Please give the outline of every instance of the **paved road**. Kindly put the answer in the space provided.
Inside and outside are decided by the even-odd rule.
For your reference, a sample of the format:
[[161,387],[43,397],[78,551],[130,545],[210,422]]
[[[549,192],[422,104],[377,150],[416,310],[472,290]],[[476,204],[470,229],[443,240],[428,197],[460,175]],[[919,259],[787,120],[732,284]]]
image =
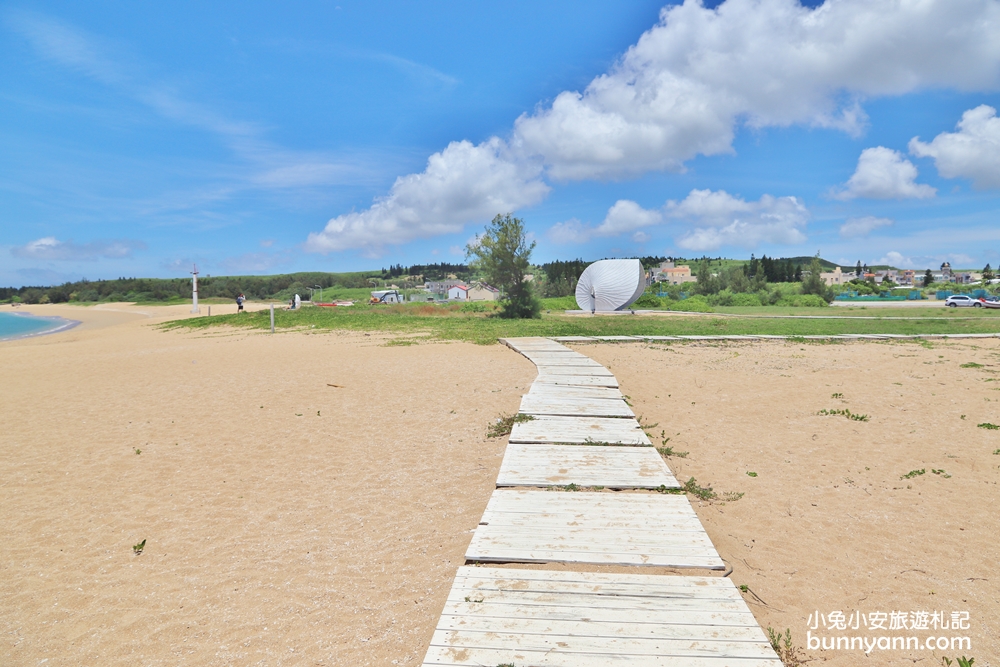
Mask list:
[[838,301],[834,300],[830,306],[846,307],[885,308],[911,308],[942,307],[946,306],[944,300],[927,300],[897,301],[879,302],[875,301],[861,302]]

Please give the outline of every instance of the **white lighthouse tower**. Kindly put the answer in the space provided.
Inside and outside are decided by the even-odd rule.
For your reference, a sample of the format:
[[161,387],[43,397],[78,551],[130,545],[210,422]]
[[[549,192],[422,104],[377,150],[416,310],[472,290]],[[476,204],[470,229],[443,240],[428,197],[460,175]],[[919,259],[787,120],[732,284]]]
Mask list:
[[198,290],[197,277],[199,273],[195,264],[191,273],[192,275],[192,293],[193,299],[191,313],[194,314],[199,314],[200,310],[198,304]]

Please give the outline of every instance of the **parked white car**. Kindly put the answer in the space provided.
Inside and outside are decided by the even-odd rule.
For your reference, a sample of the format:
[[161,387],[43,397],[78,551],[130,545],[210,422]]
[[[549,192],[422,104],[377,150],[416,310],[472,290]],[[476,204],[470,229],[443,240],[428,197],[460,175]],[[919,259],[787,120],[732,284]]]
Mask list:
[[982,307],[982,302],[967,295],[962,294],[958,294],[947,297],[944,304],[949,307]]

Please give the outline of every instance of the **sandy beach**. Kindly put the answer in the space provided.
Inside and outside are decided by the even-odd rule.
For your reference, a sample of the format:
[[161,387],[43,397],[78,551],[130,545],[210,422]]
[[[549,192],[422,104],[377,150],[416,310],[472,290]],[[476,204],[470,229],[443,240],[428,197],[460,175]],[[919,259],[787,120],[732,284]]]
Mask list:
[[[0,664],[182,665],[274,664],[341,665],[414,665],[422,659],[454,574],[493,488],[504,443],[485,439],[486,424],[500,412],[512,412],[535,374],[533,364],[499,345],[439,344],[387,348],[379,335],[161,332],[155,322],[185,315],[188,307],[96,309],[52,306],[24,309],[83,321],[68,333],[1,344],[3,424],[0,451]],[[134,556],[132,546],[146,538],[145,552]]]
[[[941,664],[941,657],[976,656],[976,666],[993,664],[1000,653],[1000,588],[994,566],[1000,556],[996,508],[1000,502],[1000,431],[977,428],[980,423],[1000,424],[1000,340],[942,342],[807,344],[776,342],[671,345],[610,344],[573,346],[612,369],[644,424],[660,423],[653,431],[671,439],[665,444],[690,455],[667,460],[679,481],[695,477],[699,485],[746,494],[738,502],[693,504],[721,556],[735,568],[731,579],[753,591],[744,595],[762,628],[790,629],[795,646],[805,647],[810,614],[893,612],[968,612],[970,629],[953,631],[825,631],[822,625],[811,633],[820,636],[970,636],[972,651],[877,651],[867,658],[862,651],[807,651],[803,654],[824,666]],[[816,414],[821,410],[845,409],[870,417],[866,422]],[[908,479],[900,478],[914,470],[925,471]]]
[[[500,413],[514,412],[535,375],[534,365],[505,347],[451,343],[387,346],[385,336],[326,332],[162,331],[156,323],[187,315],[187,307],[43,306],[24,310],[80,320],[82,325],[62,334],[0,344],[4,414],[0,445],[0,665],[73,664],[130,665],[419,665],[455,573],[494,486],[505,442],[485,439],[486,425]],[[1000,423],[1000,343],[980,342],[801,344],[784,342],[670,345],[577,345],[616,374],[636,411],[686,457],[667,461],[679,479],[746,494],[734,503],[693,503],[708,531],[763,626],[789,630],[803,648],[811,612],[967,611],[977,667],[1000,653],[1000,594],[995,575],[1000,432],[976,427],[983,422]],[[824,665],[936,665],[953,653],[812,651],[807,656]],[[845,409],[871,416],[866,422],[816,414],[820,409]],[[141,556],[131,548],[145,538]]]

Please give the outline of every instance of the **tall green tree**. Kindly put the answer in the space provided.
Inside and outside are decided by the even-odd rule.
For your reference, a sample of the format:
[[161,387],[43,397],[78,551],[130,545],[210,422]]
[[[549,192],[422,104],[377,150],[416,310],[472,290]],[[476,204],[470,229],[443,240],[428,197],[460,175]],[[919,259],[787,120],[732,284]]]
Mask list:
[[934,278],[932,273],[930,269],[926,269],[923,281],[923,286],[926,287],[930,286],[934,282]]
[[982,280],[984,284],[992,280],[996,277],[989,263],[987,263],[982,272]]
[[830,301],[829,295],[831,291],[826,285],[822,277],[822,266],[818,257],[814,257],[809,264],[808,275],[803,274],[802,283],[802,294],[814,294],[822,297]]
[[541,304],[533,292],[526,276],[530,263],[530,257],[536,243],[527,241],[523,221],[508,213],[503,215],[498,214],[487,226],[483,234],[466,248],[466,256],[483,275],[486,281],[503,292],[500,316],[506,318],[540,318]]

